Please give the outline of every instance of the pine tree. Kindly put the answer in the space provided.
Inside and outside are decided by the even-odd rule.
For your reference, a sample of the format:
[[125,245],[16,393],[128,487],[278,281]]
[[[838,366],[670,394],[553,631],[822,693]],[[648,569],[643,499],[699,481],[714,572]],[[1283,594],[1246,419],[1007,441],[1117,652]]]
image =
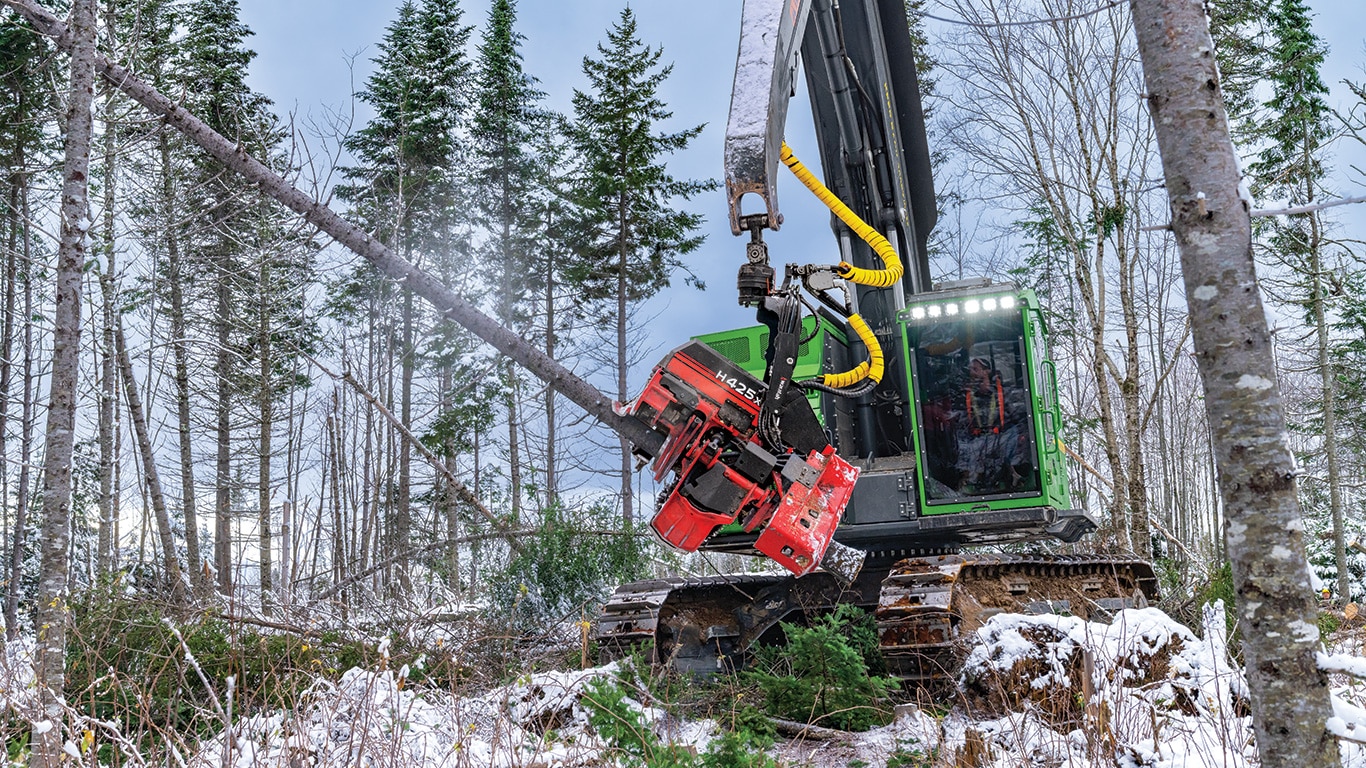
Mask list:
[[[461,24],[463,13],[457,0],[425,0],[420,4],[404,2],[380,45],[375,71],[358,97],[372,106],[377,114],[344,144],[362,164],[343,171],[346,182],[337,192],[387,245],[411,261],[434,260],[438,273],[455,272],[446,262],[461,259],[463,222],[459,207],[461,180],[459,172],[465,152],[459,137],[466,105],[470,65],[463,52],[473,28]],[[397,297],[398,316],[393,318],[400,371],[397,396],[399,419],[411,431],[419,317],[412,296],[406,292]],[[409,550],[411,535],[412,467],[411,444],[400,439],[395,487],[388,523],[388,546],[397,553]],[[394,287],[366,270],[342,290],[374,307],[385,306]],[[407,566],[400,564],[397,574],[402,587],[408,588]]]
[[[184,250],[184,268],[171,267],[180,284],[171,290],[185,290],[188,273],[196,268],[212,276],[199,295],[182,297],[185,307],[198,303],[212,305],[212,317],[204,319],[214,345],[215,473],[215,514],[214,559],[220,591],[230,595],[233,589],[232,502],[238,479],[233,464],[233,407],[256,394],[237,369],[237,361],[252,354],[248,329],[258,326],[252,311],[255,273],[250,264],[252,244],[259,242],[261,197],[252,193],[242,194],[237,178],[223,175],[215,162],[196,152],[194,165],[183,180],[188,193],[181,195],[190,211],[213,211],[211,219],[198,218],[196,228],[185,233],[178,245]],[[255,54],[244,43],[252,33],[240,20],[237,0],[193,0],[179,17],[185,33],[172,66],[174,82],[185,90],[187,106],[215,130],[238,141],[257,157],[270,157],[270,149],[280,138],[268,99],[246,85],[248,67]],[[272,590],[272,546],[269,508],[258,509],[260,545],[260,585],[264,596]],[[187,514],[194,501],[187,500]]]
[[[627,336],[632,310],[670,284],[671,277],[684,266],[679,258],[698,249],[705,238],[697,233],[702,216],[672,206],[714,186],[710,181],[676,180],[663,164],[668,155],[685,148],[704,129],[701,125],[674,132],[659,131],[655,126],[673,116],[657,92],[673,67],[659,65],[663,49],[646,47],[638,37],[636,18],[628,6],[607,34],[607,45],[598,44],[599,59],[584,57],[583,70],[591,86],[587,92],[576,90],[572,99],[574,119],[568,133],[582,163],[570,189],[579,237],[575,263],[568,274],[583,301],[596,312],[595,320],[613,354],[616,396],[623,402],[629,398],[627,386],[632,339]],[[632,461],[628,441],[619,440],[623,521],[629,526],[633,522]],[[690,272],[685,281],[697,284]]]
[[[33,406],[29,393],[35,350],[33,343],[22,344],[23,366],[17,366],[14,344],[22,326],[24,339],[31,341],[33,330],[31,303],[35,236],[30,201],[33,190],[42,180],[35,170],[46,163],[50,143],[45,130],[55,108],[55,92],[46,86],[57,77],[55,57],[46,41],[26,24],[15,20],[10,10],[0,11],[0,118],[0,156],[4,157],[7,168],[2,199],[4,218],[0,223],[5,251],[3,302],[3,325],[0,329],[0,451],[7,465],[0,468],[0,487],[9,492],[9,462],[19,463],[19,484],[14,493],[13,524],[7,539],[4,611],[7,639],[14,640],[20,628],[18,614],[24,582],[20,577],[28,553],[30,452]],[[11,388],[16,367],[21,367],[24,387],[20,454],[12,456],[7,442]],[[29,301],[20,306],[20,286]]]
[[[533,251],[538,256],[533,266],[541,283],[538,293],[540,334],[547,357],[557,358],[567,342],[572,343],[569,332],[572,314],[561,309],[572,302],[565,294],[565,274],[571,262],[573,218],[567,192],[567,176],[574,163],[567,138],[559,128],[564,121],[557,117],[554,129],[548,129],[536,139],[536,154],[541,163],[539,199],[534,202],[540,210],[540,225]],[[556,505],[561,489],[559,446],[562,436],[555,389],[545,386],[542,406],[545,426],[543,463],[545,504],[548,508]]]
[[1257,100],[1257,86],[1264,81],[1266,73],[1274,67],[1273,58],[1266,41],[1268,20],[1274,0],[1239,0],[1235,2],[1206,3],[1225,104],[1229,114],[1232,136],[1240,144],[1256,141],[1259,126],[1258,115],[1262,107]]

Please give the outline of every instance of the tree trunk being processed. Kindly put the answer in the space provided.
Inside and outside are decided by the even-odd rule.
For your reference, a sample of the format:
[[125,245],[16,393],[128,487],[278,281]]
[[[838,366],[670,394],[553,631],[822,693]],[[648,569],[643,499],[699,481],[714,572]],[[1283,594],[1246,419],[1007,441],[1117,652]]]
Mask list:
[[38,636],[35,657],[35,683],[46,729],[34,727],[31,739],[30,768],[55,768],[64,761],[64,685],[71,502],[75,412],[79,367],[81,290],[90,224],[88,182],[92,129],[91,107],[95,73],[95,0],[75,0],[66,42],[71,52],[71,84],[64,122],[65,155],[61,201],[61,234],[57,260],[52,359],[43,480],[43,528],[38,595]]
[[1331,712],[1327,675],[1318,668],[1315,655],[1320,641],[1305,555],[1303,526],[1270,339],[1255,273],[1251,247],[1250,200],[1239,193],[1240,171],[1230,136],[1203,4],[1192,0],[1131,0],[1152,117],[1161,153],[1172,214],[1172,227],[1180,250],[1198,365],[1202,378],[1226,518],[1225,537],[1237,595],[1259,753],[1265,768],[1313,768],[1338,764],[1336,743],[1324,730]]

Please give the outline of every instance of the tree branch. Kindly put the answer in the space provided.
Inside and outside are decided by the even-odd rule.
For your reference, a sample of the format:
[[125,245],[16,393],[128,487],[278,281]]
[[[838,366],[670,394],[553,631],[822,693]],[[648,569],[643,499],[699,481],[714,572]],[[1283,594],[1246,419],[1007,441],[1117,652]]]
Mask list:
[[440,541],[421,547],[405,550],[375,564],[369,568],[340,581],[315,596],[316,600],[328,600],[347,587],[376,573],[402,560],[464,543],[469,543],[502,537],[518,533],[525,534],[526,532],[507,531],[494,534],[474,534]]
[[[1297,215],[1316,212],[1336,207],[1354,204],[1366,203],[1366,196],[1337,198],[1317,203],[1286,208],[1254,209],[1250,211],[1250,216],[1254,218],[1280,216]],[[1139,231],[1145,232],[1158,231],[1171,231],[1171,225],[1169,224],[1153,225],[1140,227]]]

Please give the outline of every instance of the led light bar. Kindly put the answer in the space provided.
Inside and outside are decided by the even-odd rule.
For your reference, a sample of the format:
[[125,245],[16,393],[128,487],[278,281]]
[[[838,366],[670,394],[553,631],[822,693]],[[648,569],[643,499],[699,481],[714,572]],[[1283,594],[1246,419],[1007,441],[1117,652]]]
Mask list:
[[1017,309],[1019,301],[1014,294],[982,298],[967,299],[961,302],[954,301],[938,303],[922,304],[910,307],[908,311],[911,319],[916,321],[946,317],[955,317],[961,314],[978,314]]

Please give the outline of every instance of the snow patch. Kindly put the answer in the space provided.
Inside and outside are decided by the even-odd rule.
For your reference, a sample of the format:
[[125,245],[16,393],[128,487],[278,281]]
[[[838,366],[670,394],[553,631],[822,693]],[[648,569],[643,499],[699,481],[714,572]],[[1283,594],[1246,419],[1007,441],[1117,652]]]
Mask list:
[[[1305,564],[1305,568],[1310,586],[1311,590],[1316,593],[1322,590],[1325,584],[1315,571],[1311,564],[1306,559]],[[1303,530],[1303,523],[1299,522],[1299,530]]]
[[[947,718],[944,724],[945,755],[971,735],[985,744],[989,758],[976,764],[1002,768],[1021,765],[1091,765],[1097,751],[1114,750],[1118,765],[1128,768],[1167,766],[1251,766],[1254,755],[1250,717],[1239,714],[1247,711],[1245,683],[1241,671],[1228,664],[1223,605],[1215,604],[1203,610],[1205,640],[1157,609],[1122,610],[1110,624],[1088,622],[1075,617],[1000,615],[990,618],[975,634],[981,644],[972,650],[964,670],[964,690],[970,697],[972,676],[1023,668],[1051,681],[1060,678],[1056,670],[1064,668],[1071,687],[1056,687],[1043,698],[1020,702],[999,720],[958,724]],[[1091,690],[1090,700],[1081,700],[1082,690]]]
[[1193,294],[1194,298],[1201,301],[1209,301],[1215,298],[1219,292],[1217,287],[1210,285],[1203,285],[1196,288]]
[[[210,741],[188,762],[189,768],[243,768],[297,764],[328,768],[347,768],[364,765],[433,768],[518,768],[533,766],[600,764],[607,747],[588,723],[589,711],[582,705],[582,694],[593,681],[614,676],[618,668],[614,664],[585,670],[536,674],[480,695],[461,698],[448,693],[407,687],[402,676],[391,671],[347,670],[337,684],[317,680],[292,711],[252,716]],[[663,740],[693,746],[702,752],[718,730],[712,720],[674,721],[661,710],[631,702]]]

